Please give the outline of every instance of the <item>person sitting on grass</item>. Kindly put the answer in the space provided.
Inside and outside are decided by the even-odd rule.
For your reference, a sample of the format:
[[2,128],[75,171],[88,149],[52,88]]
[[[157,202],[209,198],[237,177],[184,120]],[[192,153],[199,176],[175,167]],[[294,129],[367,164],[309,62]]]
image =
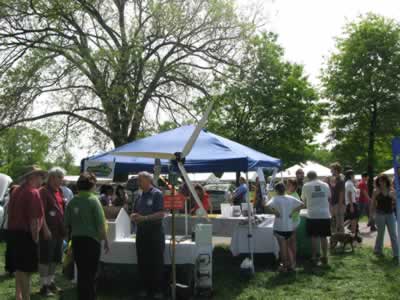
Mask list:
[[275,184],[275,190],[277,194],[267,204],[267,210],[275,215],[274,228],[274,234],[277,239],[279,244],[282,263],[280,267],[281,272],[294,271],[296,263],[296,259],[291,248],[289,245],[293,243],[295,226],[294,226],[292,218],[293,213],[300,211],[304,206],[301,201],[291,196],[285,194],[285,186],[282,182]]

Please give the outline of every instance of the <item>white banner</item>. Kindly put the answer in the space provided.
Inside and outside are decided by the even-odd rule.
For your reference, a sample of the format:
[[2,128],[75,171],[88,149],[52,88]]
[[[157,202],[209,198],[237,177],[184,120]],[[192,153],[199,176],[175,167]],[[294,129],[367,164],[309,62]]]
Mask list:
[[95,161],[85,160],[84,165],[84,171],[87,172],[91,172],[93,173],[97,176],[95,177],[109,178],[112,180],[114,177],[115,165],[115,161],[109,163],[103,162],[99,162]]

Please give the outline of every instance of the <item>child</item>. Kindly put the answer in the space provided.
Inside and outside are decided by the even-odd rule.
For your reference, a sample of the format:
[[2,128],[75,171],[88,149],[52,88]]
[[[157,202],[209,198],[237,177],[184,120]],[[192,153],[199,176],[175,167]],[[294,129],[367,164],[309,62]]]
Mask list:
[[274,228],[274,234],[278,241],[280,249],[282,264],[279,271],[285,272],[294,270],[296,263],[296,258],[289,244],[293,243],[295,226],[292,219],[292,214],[301,210],[305,205],[299,200],[291,196],[285,194],[285,186],[282,182],[275,185],[276,196],[271,199],[267,204],[267,210],[268,210],[275,215]]

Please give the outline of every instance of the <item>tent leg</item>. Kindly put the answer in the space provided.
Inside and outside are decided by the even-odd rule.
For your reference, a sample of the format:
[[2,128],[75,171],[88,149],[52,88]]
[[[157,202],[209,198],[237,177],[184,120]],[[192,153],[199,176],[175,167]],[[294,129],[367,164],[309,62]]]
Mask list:
[[255,271],[254,262],[253,245],[252,226],[252,214],[250,202],[250,188],[248,176],[248,172],[246,172],[246,179],[248,186],[248,192],[246,198],[247,202],[248,216],[248,244],[251,262],[252,262],[252,272],[254,275]]
[[188,235],[188,201],[185,201],[185,237],[189,236]]

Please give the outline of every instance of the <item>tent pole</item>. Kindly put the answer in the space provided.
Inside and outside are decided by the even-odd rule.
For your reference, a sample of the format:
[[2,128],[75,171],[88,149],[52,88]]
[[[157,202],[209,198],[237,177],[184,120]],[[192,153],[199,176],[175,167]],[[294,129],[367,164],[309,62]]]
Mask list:
[[171,229],[172,238],[171,236],[172,242],[172,254],[171,258],[172,274],[172,281],[171,292],[172,300],[175,300],[176,298],[176,264],[175,260],[176,248],[176,244],[175,229],[176,231],[175,224],[175,210],[173,206],[172,213],[171,223],[172,231]]
[[185,237],[189,236],[188,235],[188,200],[186,200],[185,203]]
[[255,272],[254,261],[253,247],[252,230],[252,225],[251,220],[252,222],[252,218],[251,214],[252,214],[250,202],[250,186],[248,176],[248,171],[246,171],[246,179],[248,187],[248,192],[246,196],[247,205],[248,213],[248,244],[250,256],[252,264],[252,274],[256,273]]

